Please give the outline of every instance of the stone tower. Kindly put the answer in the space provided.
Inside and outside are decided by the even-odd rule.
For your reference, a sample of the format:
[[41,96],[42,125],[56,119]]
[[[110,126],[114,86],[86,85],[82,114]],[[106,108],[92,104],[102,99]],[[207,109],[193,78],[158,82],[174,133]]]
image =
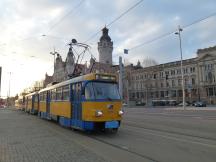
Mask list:
[[67,55],[65,63],[66,63],[66,70],[67,76],[71,76],[73,74],[75,67],[75,58],[71,47],[70,47]]
[[113,45],[113,41],[112,43],[111,39],[108,34],[108,30],[105,26],[102,30],[102,35],[100,39],[100,42],[98,42],[99,59],[100,64],[101,63],[112,64],[112,57]]

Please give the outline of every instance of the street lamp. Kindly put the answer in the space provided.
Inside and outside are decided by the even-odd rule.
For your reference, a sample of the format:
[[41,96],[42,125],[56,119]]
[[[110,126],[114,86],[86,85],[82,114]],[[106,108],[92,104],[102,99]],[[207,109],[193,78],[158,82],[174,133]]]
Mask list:
[[10,100],[10,96],[11,82],[11,73],[13,72],[9,72],[9,84],[8,91],[7,102],[7,106],[9,106]]
[[178,31],[174,33],[179,36],[179,44],[180,48],[181,60],[181,70],[182,84],[182,93],[183,97],[182,95],[183,99],[183,109],[185,109],[185,95],[184,84],[184,80],[183,67],[182,62],[183,64],[182,55],[182,51],[181,36],[181,32],[183,31],[182,27],[181,29],[179,25],[178,27]]
[[50,54],[54,56],[54,69],[55,67],[55,55],[57,55],[59,53],[55,51],[55,47],[54,49],[54,52],[50,52]]

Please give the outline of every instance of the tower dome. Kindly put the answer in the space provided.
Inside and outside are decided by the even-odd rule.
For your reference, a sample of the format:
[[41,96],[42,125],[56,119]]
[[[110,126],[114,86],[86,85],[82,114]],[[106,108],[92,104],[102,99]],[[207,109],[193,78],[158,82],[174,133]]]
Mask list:
[[102,35],[100,39],[100,41],[106,41],[111,42],[111,38],[109,37],[108,32],[109,31],[105,26],[102,30]]

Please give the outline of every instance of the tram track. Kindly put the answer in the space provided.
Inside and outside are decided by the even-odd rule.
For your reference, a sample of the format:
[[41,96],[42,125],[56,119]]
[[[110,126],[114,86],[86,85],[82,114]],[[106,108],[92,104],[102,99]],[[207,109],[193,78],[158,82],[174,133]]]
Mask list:
[[161,133],[159,132],[166,133],[167,133],[175,135],[188,137],[195,138],[203,140],[213,141],[216,142],[216,138],[208,137],[201,136],[199,135],[189,134],[181,132],[174,131],[161,129],[155,128],[153,128],[142,126],[139,125],[134,122],[129,121],[131,122],[126,121],[128,122],[124,122],[123,124],[127,126],[139,128],[150,131],[155,131],[155,133]]
[[155,162],[160,162],[158,160],[154,159],[153,158],[146,155],[141,154],[137,152],[131,150],[126,147],[118,145],[116,145],[112,143],[108,142],[97,137],[88,135],[88,137],[98,141],[102,143],[106,144],[121,150],[131,153],[142,158]]
[[[52,122],[46,122],[46,120],[45,119],[43,126],[47,128],[49,130],[63,137],[68,140],[71,140],[79,144],[83,146],[88,149],[89,149],[89,145],[86,144],[83,140],[87,141],[89,140],[85,138],[89,138],[92,139],[93,144],[94,145],[95,145],[93,141],[95,141],[102,144],[103,145],[107,145],[112,148],[125,152],[132,154],[135,156],[139,157],[139,158],[143,159],[143,161],[159,162],[161,162],[149,156],[145,155],[139,153],[129,149],[129,148],[122,146],[124,145],[119,145],[111,143],[98,137],[99,134],[90,133],[90,134],[86,132],[79,131],[75,131],[75,132],[68,128],[64,129],[67,130],[67,129],[70,131],[74,132],[73,135],[75,137],[78,139],[80,139],[80,141],[76,140],[74,141],[73,137],[72,140],[71,138],[71,134],[68,134],[68,131],[67,132],[67,134],[60,131],[57,131],[63,128],[58,126],[60,125],[56,124],[58,123]],[[57,129],[53,129],[54,126]],[[107,135],[106,133],[103,135]],[[92,143],[90,144],[91,146],[92,144]],[[52,127],[49,126],[51,125]]]

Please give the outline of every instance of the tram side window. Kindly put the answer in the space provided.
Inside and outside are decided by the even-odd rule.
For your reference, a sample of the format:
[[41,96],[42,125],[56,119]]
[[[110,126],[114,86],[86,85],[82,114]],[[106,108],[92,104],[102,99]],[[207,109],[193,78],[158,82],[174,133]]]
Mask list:
[[63,92],[63,96],[62,99],[65,100],[69,100],[69,85],[62,87]]
[[62,88],[57,88],[56,91],[56,100],[62,100]]
[[38,95],[35,95],[35,102],[38,102]]
[[43,95],[44,100],[42,101],[46,101],[47,96],[47,92],[44,92]]
[[39,95],[39,100],[42,101],[43,101],[43,94],[41,92]]
[[87,100],[94,99],[94,93],[92,85],[92,83],[88,83],[85,88],[85,97]]
[[53,89],[51,92],[51,100],[56,100],[56,89]]

